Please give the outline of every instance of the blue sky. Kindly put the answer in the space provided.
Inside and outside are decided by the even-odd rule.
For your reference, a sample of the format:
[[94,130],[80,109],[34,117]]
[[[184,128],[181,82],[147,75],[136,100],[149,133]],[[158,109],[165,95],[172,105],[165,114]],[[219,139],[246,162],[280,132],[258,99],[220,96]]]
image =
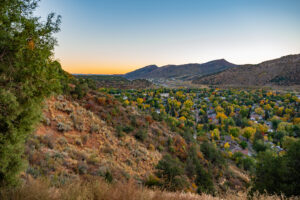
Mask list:
[[74,73],[123,73],[151,64],[164,65],[168,64],[201,63],[216,59],[224,58],[229,61],[237,64],[256,63],[286,55],[300,53],[300,0],[294,0],[96,0],[42,0],[36,14],[45,18],[47,14],[52,11],[62,15],[62,21],[61,32],[56,35],[59,45],[55,51],[56,58],[60,60],[65,70]]

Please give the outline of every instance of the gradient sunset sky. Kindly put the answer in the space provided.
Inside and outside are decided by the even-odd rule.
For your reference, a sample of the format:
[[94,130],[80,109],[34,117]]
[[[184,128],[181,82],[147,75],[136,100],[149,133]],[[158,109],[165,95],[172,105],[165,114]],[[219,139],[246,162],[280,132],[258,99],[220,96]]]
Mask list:
[[71,73],[116,74],[124,73],[152,64],[160,66],[170,64],[201,63],[216,59],[224,58],[230,62],[237,64],[256,63],[290,54],[300,54],[300,0],[42,0],[36,14],[45,18],[47,14],[52,11],[62,15],[61,33],[56,34],[59,44],[55,51],[55,57],[61,62],[64,69]]

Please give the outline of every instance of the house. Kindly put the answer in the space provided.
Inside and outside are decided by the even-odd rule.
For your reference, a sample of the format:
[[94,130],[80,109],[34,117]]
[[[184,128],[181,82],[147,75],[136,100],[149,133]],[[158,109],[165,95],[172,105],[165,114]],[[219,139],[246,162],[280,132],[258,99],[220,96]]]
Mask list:
[[265,122],[265,123],[268,127],[272,128],[272,122],[268,121]]
[[269,133],[273,133],[275,131],[273,129],[269,128],[268,131]]
[[168,98],[169,97],[169,93],[161,93],[160,96],[164,98]]
[[254,121],[261,120],[263,119],[261,115],[255,114],[257,113],[252,112],[250,115],[250,120]]

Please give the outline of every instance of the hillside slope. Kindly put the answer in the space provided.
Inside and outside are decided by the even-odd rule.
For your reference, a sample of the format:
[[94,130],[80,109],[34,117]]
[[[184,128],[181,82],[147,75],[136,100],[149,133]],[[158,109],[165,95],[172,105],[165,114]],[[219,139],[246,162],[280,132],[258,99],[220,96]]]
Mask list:
[[[134,106],[125,106],[119,101],[112,96],[104,93],[90,93],[81,100],[77,100],[61,95],[47,100],[44,111],[44,118],[34,134],[27,140],[25,152],[29,163],[26,174],[35,178],[44,177],[49,177],[53,184],[62,184],[75,181],[84,177],[103,178],[109,181],[120,182],[131,179],[138,183],[146,184],[146,182],[157,181],[162,182],[163,176],[159,179],[152,175],[157,173],[157,165],[167,153],[171,153],[176,157],[181,158],[185,163],[188,152],[192,147],[192,144],[187,144],[184,138],[179,134],[171,130],[169,126],[163,121],[156,121],[149,115],[142,112]],[[233,190],[245,191],[245,185],[249,182],[248,178],[243,175],[245,172],[229,164],[228,169],[221,165],[213,165],[205,158],[201,152],[197,150],[196,156],[202,164],[205,171],[210,170],[214,172],[211,177],[216,190],[221,193],[225,191],[228,187]],[[188,178],[187,176],[183,176],[183,180],[186,181],[186,191],[196,192],[197,187],[193,184],[195,177]]]
[[[96,114],[83,107],[75,101],[69,100],[62,96],[56,98],[52,98],[46,102],[46,108],[44,111],[44,119],[42,124],[37,128],[36,132],[27,142],[26,155],[27,153],[30,166],[26,172],[36,177],[43,174],[46,175],[58,176],[60,180],[67,177],[72,179],[80,175],[107,176],[108,173],[118,180],[126,179],[133,177],[140,179],[147,177],[154,170],[157,163],[161,158],[161,154],[155,149],[148,150],[148,147],[134,138],[134,136],[128,134],[118,137],[114,128]],[[126,111],[120,110],[120,114]],[[102,115],[105,115],[102,109]],[[134,113],[134,109],[130,112]]]
[[199,84],[220,85],[260,85],[282,85],[286,86],[293,85],[300,85],[300,54],[296,55],[291,55],[282,57],[278,59],[268,61],[255,65],[244,65],[239,67],[233,68],[228,69],[222,72],[195,79],[193,83]]
[[146,78],[181,78],[188,79],[194,77],[192,76],[197,76],[201,75],[201,76],[222,71],[229,68],[231,68],[237,66],[223,59],[219,59],[221,60],[216,60],[209,62],[201,64],[196,64],[198,63],[193,64],[173,65],[168,65],[160,67],[154,66],[148,66],[126,74],[123,76],[130,79]]

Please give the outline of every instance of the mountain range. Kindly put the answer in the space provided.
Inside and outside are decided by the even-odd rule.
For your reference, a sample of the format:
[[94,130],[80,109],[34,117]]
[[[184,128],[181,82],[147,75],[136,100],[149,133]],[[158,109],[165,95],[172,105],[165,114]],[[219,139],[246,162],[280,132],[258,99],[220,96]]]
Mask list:
[[191,81],[195,84],[214,85],[282,85],[286,86],[291,85],[300,85],[300,54],[296,55],[290,55],[257,64],[236,65],[223,59],[216,60],[201,64],[195,63],[179,65],[168,65],[160,67],[154,65],[150,65],[128,73],[122,76],[130,80],[139,79],[177,79]]
[[223,59],[219,59],[221,60],[216,60],[209,62],[201,64],[193,63],[189,64],[177,65],[168,65],[160,67],[159,67],[155,65],[150,65],[145,67],[126,74],[124,76],[125,78],[130,79],[142,79],[161,78],[165,78],[169,79],[171,78],[182,79],[187,79],[185,80],[191,79],[200,75],[202,76],[217,72],[222,71],[226,69],[235,67],[237,66]]

